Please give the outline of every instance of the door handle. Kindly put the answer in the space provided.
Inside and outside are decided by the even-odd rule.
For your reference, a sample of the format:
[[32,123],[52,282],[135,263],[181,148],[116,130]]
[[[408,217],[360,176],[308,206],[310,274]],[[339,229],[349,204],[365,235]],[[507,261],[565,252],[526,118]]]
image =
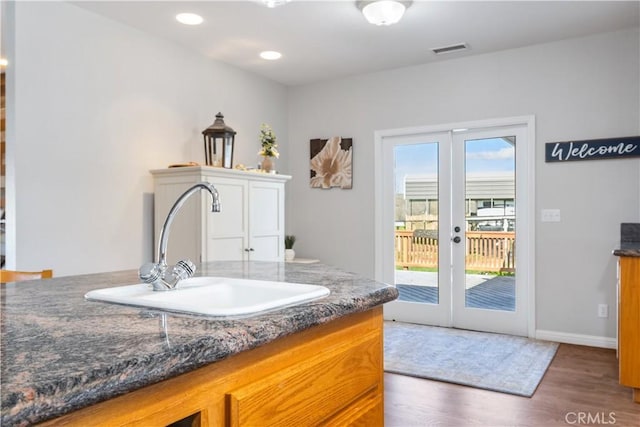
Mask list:
[[252,248],[245,248],[245,251],[248,252],[252,252],[255,250]]
[[461,238],[458,236],[456,236],[451,240],[455,243],[459,243],[461,242]]

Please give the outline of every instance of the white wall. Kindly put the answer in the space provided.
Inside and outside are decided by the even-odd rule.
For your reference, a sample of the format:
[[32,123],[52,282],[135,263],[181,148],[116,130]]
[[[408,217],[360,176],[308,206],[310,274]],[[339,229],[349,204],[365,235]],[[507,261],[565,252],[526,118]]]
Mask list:
[[[536,223],[537,330],[600,337],[615,337],[615,260],[610,251],[617,245],[620,221],[640,221],[640,160],[609,160],[560,164],[544,164],[544,142],[640,134],[639,34],[637,29],[353,77],[288,89],[268,80],[201,57],[180,47],[65,3],[16,2],[3,19],[15,25],[15,32],[3,42],[9,42],[7,126],[7,190],[9,231],[9,266],[24,269],[54,268],[56,276],[133,268],[152,257],[152,181],[148,170],[183,161],[203,161],[201,131],[210,124],[218,110],[224,112],[227,123],[238,131],[236,162],[256,164],[258,126],[264,121],[272,124],[280,139],[282,155],[277,168],[295,176],[288,189],[288,232],[297,234],[296,250],[300,256],[316,256],[324,262],[373,277],[374,267],[373,134],[375,130],[534,114],[537,126],[536,209],[557,208],[562,211],[562,223]],[[354,138],[354,190],[311,190],[308,183],[309,139],[338,135]],[[597,303],[608,303],[613,312],[609,319],[596,318]]]
[[[358,76],[292,88],[289,94],[289,166],[294,179],[288,193],[290,210],[288,232],[297,234],[296,250],[299,255],[317,257],[324,262],[374,277],[374,173],[373,137],[376,130],[534,114],[536,118],[536,304],[537,330],[588,337],[615,337],[615,259],[610,252],[619,243],[619,223],[625,221],[640,222],[640,159],[590,161],[558,164],[544,164],[544,142],[640,135],[639,29],[623,31],[436,63]],[[322,190],[309,188],[309,139],[333,136],[354,137],[353,190]],[[561,209],[562,223],[539,223],[539,211],[546,208]],[[612,314],[608,319],[596,318],[598,303],[608,303]]]
[[[226,123],[237,131],[235,162],[256,166],[258,159],[258,133],[261,122],[269,122],[280,137],[281,150],[286,152],[286,87],[227,65],[209,60],[172,43],[155,38],[67,3],[57,2],[17,2],[6,18],[16,26],[7,51],[11,65],[7,71],[11,93],[7,107],[7,160],[11,165],[7,178],[9,234],[8,251],[8,268],[29,269],[53,268],[56,276],[134,268],[152,257],[152,180],[149,170],[184,161],[204,162],[201,131],[212,123],[218,110],[224,113]],[[285,153],[278,162],[279,167],[286,168]]]

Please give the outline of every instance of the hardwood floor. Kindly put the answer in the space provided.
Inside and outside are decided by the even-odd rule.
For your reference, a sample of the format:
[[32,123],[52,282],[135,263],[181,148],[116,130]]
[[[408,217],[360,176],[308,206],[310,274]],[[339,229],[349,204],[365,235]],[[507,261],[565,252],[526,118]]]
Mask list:
[[528,398],[441,382],[385,373],[385,427],[437,426],[545,426],[568,426],[601,425],[631,427],[640,427],[640,404],[633,403],[631,389],[618,385],[617,361],[615,350],[561,344],[555,357],[534,395]]

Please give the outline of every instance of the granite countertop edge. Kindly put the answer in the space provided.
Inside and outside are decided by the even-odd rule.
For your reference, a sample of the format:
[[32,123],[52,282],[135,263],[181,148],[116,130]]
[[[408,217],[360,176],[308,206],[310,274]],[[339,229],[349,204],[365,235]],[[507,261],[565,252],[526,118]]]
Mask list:
[[[0,419],[2,425],[29,425],[45,421],[191,371],[234,355],[266,344],[275,340],[348,315],[368,310],[398,298],[397,288],[386,285],[319,264],[288,265],[284,267],[279,263],[252,263],[261,271],[257,276],[269,276],[269,268],[276,264],[278,269],[286,268],[287,272],[292,271],[294,280],[288,278],[284,281],[298,281],[307,277],[306,283],[323,284],[331,288],[332,294],[324,299],[247,318],[227,319],[172,315],[171,320],[186,324],[193,323],[203,328],[210,327],[212,332],[198,335],[157,353],[143,352],[137,357],[128,357],[110,364],[92,367],[25,387],[10,387],[2,393],[2,414]],[[123,307],[102,303],[94,303],[100,309],[109,312],[128,310],[141,311],[132,307]],[[232,268],[222,275],[248,277],[247,272],[229,274]],[[348,283],[347,290],[340,287],[340,282]],[[362,284],[363,291],[358,291],[358,284]],[[113,286],[117,286],[121,280],[115,280]],[[219,270],[220,263],[213,270]]]
[[613,250],[613,255],[621,257],[640,257],[640,242],[622,242],[619,248]]

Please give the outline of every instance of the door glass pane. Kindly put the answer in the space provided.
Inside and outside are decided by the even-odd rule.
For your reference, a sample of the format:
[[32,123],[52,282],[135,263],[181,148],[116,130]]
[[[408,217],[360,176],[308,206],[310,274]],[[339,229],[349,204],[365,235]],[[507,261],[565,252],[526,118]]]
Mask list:
[[420,303],[438,304],[439,298],[438,273],[438,230],[439,226],[438,185],[438,142],[405,145],[398,145],[394,147],[395,176],[395,283],[399,291],[399,300]]
[[466,219],[465,288],[465,307],[509,311],[515,311],[515,204],[516,200],[515,187],[515,137],[465,140],[465,215]]

